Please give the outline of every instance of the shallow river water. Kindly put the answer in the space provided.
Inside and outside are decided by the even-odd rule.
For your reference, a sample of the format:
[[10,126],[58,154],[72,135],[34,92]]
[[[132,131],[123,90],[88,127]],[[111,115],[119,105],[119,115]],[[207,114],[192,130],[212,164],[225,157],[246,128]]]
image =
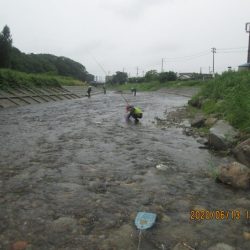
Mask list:
[[[134,225],[134,220],[138,211],[146,211],[156,213],[158,218],[154,227],[142,233],[140,249],[172,249],[179,243],[186,245],[185,249],[204,250],[222,241],[238,250],[250,250],[250,241],[244,237],[244,233],[250,232],[250,220],[246,215],[247,208],[250,214],[250,194],[246,191],[233,190],[227,186],[217,183],[211,175],[212,167],[232,160],[216,156],[206,150],[198,148],[202,146],[192,137],[185,136],[181,128],[157,126],[155,117],[163,118],[167,113],[187,103],[188,97],[159,93],[140,93],[135,97],[126,94],[129,102],[143,108],[144,116],[140,124],[126,123],[124,118],[125,104],[120,94],[110,92],[106,95],[95,95],[89,99],[85,98],[52,103],[0,110],[0,249],[10,249],[15,242],[22,241],[29,243],[26,249],[51,250],[81,249],[92,250],[114,250],[118,249],[131,250],[138,248],[138,231]],[[228,219],[189,220],[193,209],[213,211],[219,210],[230,211]],[[233,211],[240,212],[242,217],[233,219]],[[157,164],[164,164],[164,169],[156,169]]]

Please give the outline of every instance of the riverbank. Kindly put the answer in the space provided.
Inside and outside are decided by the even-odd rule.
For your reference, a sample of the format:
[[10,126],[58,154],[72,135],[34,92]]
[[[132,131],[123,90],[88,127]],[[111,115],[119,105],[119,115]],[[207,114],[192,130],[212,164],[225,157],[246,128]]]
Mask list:
[[228,121],[231,125],[240,130],[241,132],[250,133],[250,71],[243,71],[239,72],[226,72],[221,75],[217,76],[212,80],[208,82],[202,87],[200,92],[195,96],[193,98],[190,104],[195,107],[201,110],[206,115],[211,115],[215,116],[219,119],[223,119]]
[[111,85],[112,84],[110,84],[106,86],[111,90],[122,91],[131,91],[131,89],[135,88],[136,90],[140,92],[149,91],[158,91],[162,89],[170,89],[168,90],[174,89],[178,89],[191,87],[198,88],[202,87],[206,82],[207,81],[190,80],[188,81],[171,81],[162,83],[158,81],[145,82],[139,83],[131,83]]
[[56,75],[46,74],[36,74],[26,73],[8,69],[0,69],[0,89],[4,90],[9,88],[28,87],[59,87],[63,85],[77,85],[84,86],[83,82],[74,79],[70,77],[64,77]]

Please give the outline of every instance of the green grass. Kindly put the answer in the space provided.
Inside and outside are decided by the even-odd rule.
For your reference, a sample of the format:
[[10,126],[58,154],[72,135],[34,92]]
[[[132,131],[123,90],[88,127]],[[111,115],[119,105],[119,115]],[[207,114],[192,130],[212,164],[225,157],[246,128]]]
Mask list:
[[211,159],[208,163],[208,173],[211,178],[215,180],[218,176],[219,174],[219,170],[217,166],[218,165],[215,165],[212,161]]
[[250,133],[250,71],[244,71],[240,72],[226,72],[212,80],[206,83],[199,94],[193,98],[202,98],[202,109],[206,114],[210,114],[214,113],[219,117],[226,120],[235,127],[239,129],[244,132]]
[[74,79],[69,77],[65,77],[48,74],[29,74],[17,71],[6,69],[0,69],[0,89],[2,89],[10,87],[19,87],[23,86],[30,87],[35,86],[39,87],[44,86],[52,86],[71,85],[83,85],[83,82]]
[[112,89],[123,91],[127,90],[131,90],[132,88],[136,88],[138,92],[139,91],[154,91],[158,90],[162,88],[172,88],[191,87],[195,87],[193,86],[199,87],[205,84],[201,81],[195,81],[191,80],[189,81],[173,81],[162,83],[158,81],[147,82],[137,83],[130,83],[118,85],[108,85],[109,88]]

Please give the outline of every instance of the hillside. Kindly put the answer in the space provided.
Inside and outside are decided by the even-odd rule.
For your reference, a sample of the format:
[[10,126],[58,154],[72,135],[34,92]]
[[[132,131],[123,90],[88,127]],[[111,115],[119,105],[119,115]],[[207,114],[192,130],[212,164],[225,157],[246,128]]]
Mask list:
[[23,72],[30,73],[48,73],[52,75],[56,75],[67,76],[83,81],[92,81],[93,76],[87,72],[85,67],[81,64],[70,59],[65,57],[59,57],[54,55],[48,54],[25,54],[13,46],[11,50],[10,63],[10,69]]

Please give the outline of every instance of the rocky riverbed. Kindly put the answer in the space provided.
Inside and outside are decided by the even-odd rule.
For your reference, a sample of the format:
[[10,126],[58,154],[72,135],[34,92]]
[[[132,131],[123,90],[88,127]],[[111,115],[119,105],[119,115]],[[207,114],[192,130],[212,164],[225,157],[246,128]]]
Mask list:
[[[149,211],[157,214],[157,221],[153,228],[142,233],[141,249],[194,249],[198,250],[211,249],[230,249],[245,250],[249,249],[250,218],[246,216],[250,208],[250,194],[243,190],[236,190],[215,181],[211,174],[214,166],[232,161],[227,157],[215,156],[211,152],[200,148],[199,138],[188,137],[178,122],[166,125],[160,122],[165,120],[167,115],[186,104],[189,97],[158,92],[152,93],[139,93],[136,97],[125,95],[129,102],[143,108],[144,116],[140,124],[126,123],[124,118],[125,103],[119,94],[111,92],[106,95],[95,95],[89,99],[85,98],[52,103],[47,103],[0,110],[0,140],[1,144],[0,159],[0,249],[19,249],[84,250],[137,249],[139,232],[134,225],[134,220],[138,211]],[[228,212],[228,218],[211,218],[213,211],[221,211]],[[199,217],[199,211],[210,211],[210,217],[204,220]],[[198,212],[193,216],[193,210]]]

